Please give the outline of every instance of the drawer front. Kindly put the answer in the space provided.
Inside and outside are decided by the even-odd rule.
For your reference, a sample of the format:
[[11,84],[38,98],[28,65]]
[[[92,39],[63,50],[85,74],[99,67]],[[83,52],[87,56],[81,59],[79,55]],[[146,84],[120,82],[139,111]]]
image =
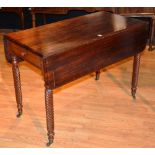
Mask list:
[[37,55],[36,55],[30,51],[16,44],[11,42],[12,41],[8,41],[8,51],[12,54],[14,54],[20,58],[29,62],[39,68],[42,68],[42,64],[41,57],[40,57]]

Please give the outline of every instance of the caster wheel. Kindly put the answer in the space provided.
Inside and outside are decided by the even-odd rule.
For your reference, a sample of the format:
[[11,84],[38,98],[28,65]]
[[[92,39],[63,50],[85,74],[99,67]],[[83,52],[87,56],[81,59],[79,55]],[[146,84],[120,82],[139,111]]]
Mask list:
[[18,113],[16,116],[17,118],[21,117],[22,113]]
[[133,99],[137,99],[136,98],[135,94],[132,94]]
[[49,141],[46,145],[48,148],[53,142],[53,141]]

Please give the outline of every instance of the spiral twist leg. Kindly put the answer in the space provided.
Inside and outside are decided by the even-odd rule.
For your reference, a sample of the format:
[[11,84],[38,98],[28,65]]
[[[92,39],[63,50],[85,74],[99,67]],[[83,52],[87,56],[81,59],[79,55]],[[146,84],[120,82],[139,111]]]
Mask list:
[[136,98],[136,93],[138,81],[139,68],[140,64],[140,54],[137,54],[134,56],[133,67],[132,82],[131,93],[134,99]]
[[47,88],[45,88],[45,100],[46,114],[47,130],[48,134],[47,132],[48,137],[48,141],[47,146],[49,146],[53,143],[54,137],[54,115],[53,100],[53,91],[51,89]]
[[153,50],[153,46],[152,48],[153,44],[154,34],[155,22],[155,18],[152,18],[151,20],[150,27],[149,40],[149,46],[148,50],[151,51]]
[[20,74],[18,66],[18,62],[17,57],[13,56],[12,59],[12,67],[13,75],[14,83],[16,98],[17,105],[18,111],[17,117],[20,117],[21,116],[23,111],[22,110],[23,105],[22,104],[22,96],[21,85],[20,78]]

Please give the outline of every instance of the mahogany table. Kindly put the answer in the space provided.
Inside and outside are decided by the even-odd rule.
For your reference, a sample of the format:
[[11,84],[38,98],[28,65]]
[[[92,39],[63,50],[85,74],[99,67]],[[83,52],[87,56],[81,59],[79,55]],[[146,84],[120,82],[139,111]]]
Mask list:
[[45,100],[48,142],[48,147],[53,142],[54,136],[53,90],[54,89],[92,72],[96,71],[98,76],[98,71],[102,68],[121,60],[134,55],[132,86],[132,95],[135,97],[138,79],[138,75],[140,60],[140,53],[145,49],[149,29],[147,23],[136,19],[128,19],[122,16],[104,12],[98,12],[70,19],[38,27],[11,33],[4,36],[4,41],[5,47],[9,52],[12,58],[12,66],[18,111],[18,117],[22,115],[22,96],[19,70],[18,66],[18,62],[24,60],[29,62],[40,69],[43,74],[45,85]]

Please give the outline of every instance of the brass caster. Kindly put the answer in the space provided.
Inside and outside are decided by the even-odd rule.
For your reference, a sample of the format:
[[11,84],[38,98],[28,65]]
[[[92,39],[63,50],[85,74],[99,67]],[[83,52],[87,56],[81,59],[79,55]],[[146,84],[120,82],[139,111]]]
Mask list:
[[132,95],[133,99],[136,99],[136,96],[134,95]]
[[132,92],[132,95],[133,99],[136,99],[136,96],[134,92]]
[[23,112],[19,113],[15,116],[18,118],[21,117],[22,113]]
[[49,140],[49,141],[46,145],[48,148],[53,142],[53,140]]

